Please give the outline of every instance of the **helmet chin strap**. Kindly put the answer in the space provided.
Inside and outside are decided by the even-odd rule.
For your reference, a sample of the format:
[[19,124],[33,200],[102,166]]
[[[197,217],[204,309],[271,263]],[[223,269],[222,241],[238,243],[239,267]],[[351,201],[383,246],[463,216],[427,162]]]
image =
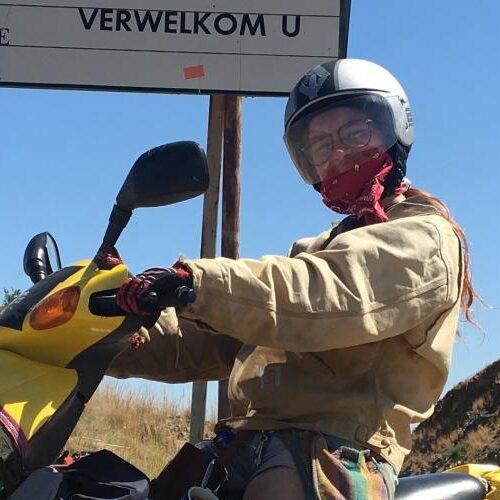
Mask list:
[[393,161],[394,166],[386,177],[384,183],[384,191],[382,197],[382,199],[394,194],[395,190],[400,186],[406,174],[406,161],[411,147],[404,146],[398,142],[387,151]]

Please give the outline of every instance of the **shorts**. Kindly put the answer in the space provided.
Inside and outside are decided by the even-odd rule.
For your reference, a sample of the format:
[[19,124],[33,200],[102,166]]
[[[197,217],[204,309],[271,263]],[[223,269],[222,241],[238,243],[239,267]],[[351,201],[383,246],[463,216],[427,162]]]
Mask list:
[[[296,470],[294,458],[279,435],[280,431],[245,431],[249,433],[249,438],[245,443],[235,454],[226,468],[228,473],[228,478],[217,493],[218,497],[222,500],[231,500],[241,499],[244,492],[252,479],[263,472],[275,467],[285,467]],[[213,441],[206,441],[198,445],[202,448],[209,452],[217,454]]]

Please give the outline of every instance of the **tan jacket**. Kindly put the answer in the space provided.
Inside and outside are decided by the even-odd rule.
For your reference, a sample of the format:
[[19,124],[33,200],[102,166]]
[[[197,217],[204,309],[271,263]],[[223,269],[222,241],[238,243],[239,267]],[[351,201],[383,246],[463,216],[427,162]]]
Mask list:
[[[137,376],[174,382],[225,377],[230,372],[229,394],[233,416],[226,422],[235,428],[254,429],[298,428],[319,431],[370,447],[399,469],[411,445],[410,424],[429,417],[446,381],[459,313],[462,274],[459,242],[450,224],[421,198],[413,197],[389,210],[389,222],[354,228],[357,219],[347,218],[339,226],[316,237],[301,240],[294,244],[289,257],[268,256],[258,260],[202,259],[186,262],[193,271],[197,300],[180,313],[185,320],[203,321],[205,327],[192,321],[182,321],[183,339],[157,339],[137,354],[127,353],[117,359],[110,373],[116,376]],[[231,336],[212,334],[211,329]]]

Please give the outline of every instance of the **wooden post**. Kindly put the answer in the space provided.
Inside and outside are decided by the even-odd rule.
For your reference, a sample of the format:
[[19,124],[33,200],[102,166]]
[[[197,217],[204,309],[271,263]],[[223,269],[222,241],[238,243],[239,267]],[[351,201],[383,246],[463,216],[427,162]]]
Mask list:
[[[223,182],[222,215],[222,235],[221,256],[235,259],[239,257],[240,213],[240,168],[241,146],[242,116],[242,97],[234,95],[225,95],[224,128]],[[227,393],[227,381],[223,381],[219,383],[218,406],[218,419],[225,418],[230,415],[229,403]]]
[[[202,258],[215,258],[216,252],[217,226],[219,200],[223,131],[224,103],[224,95],[211,95],[210,100],[207,145],[207,155],[210,178],[210,185],[204,196],[203,219],[200,254]],[[192,391],[191,410],[190,443],[196,443],[203,439],[206,408],[207,382],[194,382]]]

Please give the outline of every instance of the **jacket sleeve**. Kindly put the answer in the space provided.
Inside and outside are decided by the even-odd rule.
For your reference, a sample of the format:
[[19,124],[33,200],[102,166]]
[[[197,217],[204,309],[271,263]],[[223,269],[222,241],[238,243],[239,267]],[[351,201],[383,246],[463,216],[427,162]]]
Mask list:
[[236,356],[241,346],[241,342],[226,335],[216,334],[209,329],[192,321],[180,321],[179,327],[183,336],[151,334],[151,341],[144,344],[137,350],[127,349],[115,358],[106,374],[118,378],[135,377],[170,383],[181,383],[195,381],[222,380],[229,377]]
[[178,313],[185,317],[195,318],[248,344],[272,347],[298,352],[322,351],[373,342],[401,334],[437,312],[445,310],[457,301],[459,290],[459,243],[449,222],[439,215],[408,217],[355,229],[339,235],[329,244],[328,249],[309,254],[300,253],[294,257],[268,256],[258,260],[203,259],[185,262],[193,271],[197,300],[189,307]]

